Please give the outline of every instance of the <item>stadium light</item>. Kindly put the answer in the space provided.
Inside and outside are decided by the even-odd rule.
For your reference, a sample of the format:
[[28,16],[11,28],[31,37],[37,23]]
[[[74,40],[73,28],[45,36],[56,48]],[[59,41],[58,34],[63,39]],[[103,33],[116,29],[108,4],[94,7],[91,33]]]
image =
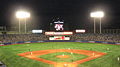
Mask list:
[[95,22],[95,16],[96,16],[94,12],[93,11],[90,15],[93,19],[94,17],[94,33],[96,33],[96,29]]
[[16,16],[19,20],[19,34],[21,32],[20,25],[20,19],[25,19],[25,32],[26,34],[26,29],[27,31],[26,26],[26,18],[29,18],[30,17],[30,13],[29,12],[21,11],[17,11],[16,14]]
[[100,35],[101,33],[101,20],[104,16],[104,12],[102,11],[95,11],[97,12],[93,12],[89,15],[94,18],[94,34],[95,32],[95,18],[99,18],[100,20]]
[[19,18],[29,18],[30,17],[30,13],[28,12],[23,11],[19,11],[17,12],[16,13],[16,17]]

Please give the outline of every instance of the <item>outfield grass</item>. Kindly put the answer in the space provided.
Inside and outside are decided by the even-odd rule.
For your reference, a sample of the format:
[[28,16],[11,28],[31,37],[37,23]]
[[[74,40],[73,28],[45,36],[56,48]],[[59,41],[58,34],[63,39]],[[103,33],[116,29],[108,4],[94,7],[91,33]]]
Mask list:
[[[117,61],[117,57],[120,57],[120,46],[118,45],[112,45],[104,44],[90,43],[86,43],[70,42],[49,42],[45,43],[36,43],[26,44],[12,45],[4,46],[0,46],[0,60],[4,62],[7,66],[8,67],[53,67],[53,66],[46,63],[41,62],[39,61],[33,60],[19,56],[16,54],[27,52],[28,52],[30,48],[31,51],[43,50],[54,49],[66,49],[70,48],[73,49],[88,50],[103,52],[107,53],[107,55],[101,57],[90,61],[84,63],[79,65],[78,67],[120,67],[120,61]],[[109,49],[109,50],[106,49],[110,48]]]

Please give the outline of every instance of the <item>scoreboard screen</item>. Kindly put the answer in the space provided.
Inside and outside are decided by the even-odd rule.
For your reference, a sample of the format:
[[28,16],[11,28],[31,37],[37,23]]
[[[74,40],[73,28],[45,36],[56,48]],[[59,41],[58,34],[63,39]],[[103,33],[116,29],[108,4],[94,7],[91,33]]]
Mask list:
[[45,32],[45,35],[73,35],[73,32]]
[[70,40],[70,37],[60,36],[52,36],[54,37],[49,37],[49,40]]
[[55,27],[56,31],[64,30],[63,25],[64,24],[55,24]]
[[64,30],[63,23],[65,22],[58,21],[53,23],[55,24],[54,27],[56,31],[63,31]]
[[75,32],[78,33],[85,33],[87,31],[84,29],[76,29]]
[[32,33],[42,33],[44,31],[42,30],[32,30]]

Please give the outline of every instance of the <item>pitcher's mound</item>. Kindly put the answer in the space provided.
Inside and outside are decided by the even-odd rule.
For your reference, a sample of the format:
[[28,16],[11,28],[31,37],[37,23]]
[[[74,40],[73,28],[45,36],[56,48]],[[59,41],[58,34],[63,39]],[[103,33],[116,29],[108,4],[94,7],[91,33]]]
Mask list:
[[70,58],[70,56],[68,55],[59,55],[55,57],[59,58]]

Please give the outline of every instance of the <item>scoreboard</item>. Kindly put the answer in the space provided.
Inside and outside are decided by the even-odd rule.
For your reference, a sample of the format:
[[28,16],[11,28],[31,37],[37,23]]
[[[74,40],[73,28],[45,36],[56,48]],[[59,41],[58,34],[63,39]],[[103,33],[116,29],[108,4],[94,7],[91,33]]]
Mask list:
[[45,35],[73,35],[73,32],[52,32],[48,31],[50,32],[45,32]]
[[[73,32],[51,32],[49,31],[49,32],[45,32],[45,35],[49,35],[49,40],[70,40],[70,37],[68,35],[73,35]],[[67,35],[67,36],[66,36]]]
[[49,37],[49,40],[70,40],[70,37],[62,36],[53,36]]
[[64,29],[63,25],[64,23],[65,22],[58,21],[53,23],[55,24],[54,27],[56,31],[63,31]]
[[51,26],[52,30],[44,32],[46,33],[44,34],[49,36],[49,40],[70,40],[70,39],[69,35],[73,35],[73,32],[69,31],[66,31],[65,33],[64,28],[64,22],[59,20],[55,21],[54,20],[53,24],[51,23],[52,28]]

